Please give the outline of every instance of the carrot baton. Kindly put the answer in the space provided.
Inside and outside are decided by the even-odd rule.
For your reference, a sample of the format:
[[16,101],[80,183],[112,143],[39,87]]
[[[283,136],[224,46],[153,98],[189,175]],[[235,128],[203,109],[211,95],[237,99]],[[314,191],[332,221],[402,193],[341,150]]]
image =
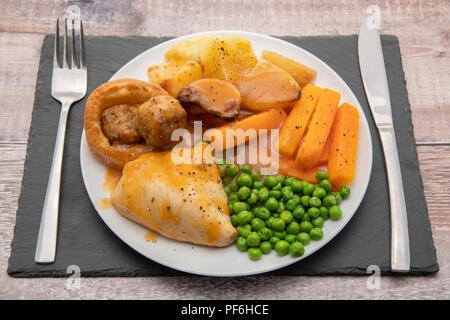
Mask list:
[[[255,114],[239,120],[234,121],[220,127],[207,130],[204,135],[206,140],[207,140],[214,144],[215,150],[220,150],[225,149],[239,145],[259,136],[261,132],[260,129],[266,129],[269,134],[271,129],[278,129],[285,120],[287,116],[283,109],[272,109],[267,111]],[[227,135],[229,136],[227,140]]]
[[332,132],[330,134],[331,139],[328,166],[329,179],[332,184],[338,188],[348,184],[354,179],[355,173],[355,166],[358,140],[359,118],[359,112],[355,107],[345,102],[337,111],[335,121]]
[[312,168],[318,165],[322,153],[328,136],[331,129],[340,99],[340,95],[339,93],[329,89],[323,89],[322,93],[316,107],[303,142],[300,146],[298,152],[297,151],[296,163],[305,168]]
[[291,156],[293,156],[297,150],[301,140],[306,132],[307,127],[321,94],[322,90],[321,88],[314,85],[309,84],[304,87],[301,97],[294,106],[288,117],[281,128],[278,143],[279,151],[284,154]]

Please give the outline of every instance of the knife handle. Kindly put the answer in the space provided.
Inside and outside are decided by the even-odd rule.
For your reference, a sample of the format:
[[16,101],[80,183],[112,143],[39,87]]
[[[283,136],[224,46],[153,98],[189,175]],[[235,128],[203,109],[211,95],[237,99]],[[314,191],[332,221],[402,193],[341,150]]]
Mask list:
[[379,125],[378,128],[384,152],[387,171],[390,198],[391,218],[391,271],[396,272],[408,272],[410,268],[410,258],[409,239],[406,204],[403,187],[400,164],[394,130],[392,125]]

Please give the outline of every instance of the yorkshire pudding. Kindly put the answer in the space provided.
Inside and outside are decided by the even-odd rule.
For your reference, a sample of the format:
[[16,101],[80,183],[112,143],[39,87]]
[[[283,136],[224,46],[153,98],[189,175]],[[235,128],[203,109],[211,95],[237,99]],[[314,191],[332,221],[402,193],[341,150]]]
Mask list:
[[[90,95],[86,104],[84,116],[84,125],[87,142],[91,151],[99,161],[110,167],[117,169],[121,169],[126,162],[133,160],[145,153],[154,150],[154,146],[146,144],[137,138],[133,129],[130,124],[133,120],[133,108],[145,102],[154,97],[161,95],[169,95],[166,91],[157,85],[134,79],[120,79],[107,82],[95,89]],[[124,135],[117,134],[111,129],[114,125],[123,126],[126,130],[127,136],[133,139],[123,138]],[[109,126],[102,127],[102,119],[106,119],[107,116]],[[110,140],[104,133],[104,128],[110,137],[117,135],[118,139],[114,139]],[[107,109],[113,107],[109,112],[103,112]],[[121,117],[116,120],[115,117]]]

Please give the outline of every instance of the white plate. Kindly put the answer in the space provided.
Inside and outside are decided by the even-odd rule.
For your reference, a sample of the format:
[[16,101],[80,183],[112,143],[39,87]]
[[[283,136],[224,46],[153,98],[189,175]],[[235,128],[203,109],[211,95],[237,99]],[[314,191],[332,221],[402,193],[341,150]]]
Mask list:
[[[134,78],[147,81],[147,68],[151,65],[165,61],[164,54],[170,46],[184,39],[206,34],[219,35],[238,35],[250,40],[258,57],[263,49],[274,51],[301,62],[317,70],[317,75],[314,81],[318,86],[330,88],[341,93],[341,103],[346,102],[358,107],[360,114],[359,137],[355,179],[351,184],[351,196],[340,204],[344,216],[338,221],[327,220],[323,228],[324,236],[320,241],[313,241],[305,247],[305,254],[299,258],[293,258],[289,255],[282,257],[278,256],[273,249],[269,255],[263,255],[259,261],[251,261],[245,253],[238,251],[234,245],[224,248],[213,248],[178,242],[159,235],[156,242],[147,242],[144,237],[148,230],[122,216],[113,209],[103,210],[96,206],[97,212],[109,228],[121,239],[132,248],[146,257],[163,265],[182,271],[195,274],[213,276],[239,276],[263,273],[284,267],[307,257],[322,247],[334,238],[350,220],[356,211],[365,193],[370,177],[372,165],[372,143],[367,120],[359,103],[352,91],[342,79],[325,63],[310,53],[290,43],[269,36],[253,33],[237,31],[215,31],[194,34],[181,37],[168,41],[149,49],[130,61],[114,74],[110,80],[125,78]],[[89,150],[83,130],[80,154],[81,168],[84,181],[87,191],[92,202],[95,206],[95,201],[110,195],[100,187],[105,179],[106,167],[95,159]]]

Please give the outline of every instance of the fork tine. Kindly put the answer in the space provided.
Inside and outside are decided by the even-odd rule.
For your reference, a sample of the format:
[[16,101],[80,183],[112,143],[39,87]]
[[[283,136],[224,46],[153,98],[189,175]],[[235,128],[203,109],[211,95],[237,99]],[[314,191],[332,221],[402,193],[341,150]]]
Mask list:
[[84,35],[83,24],[81,18],[80,21],[80,68],[85,68],[87,67],[86,60],[85,52]]
[[53,68],[58,68],[60,67],[59,60],[59,19],[57,19],[56,26],[55,36],[54,49],[54,55],[53,64]]
[[63,68],[69,68],[68,61],[69,61],[68,56],[69,52],[68,47],[69,44],[67,40],[68,35],[67,34],[67,18],[65,19],[64,32],[64,39],[63,58]]
[[72,68],[78,68],[78,66],[76,57],[76,53],[75,36],[75,22],[73,18],[72,20],[72,34],[71,55],[71,62]]

